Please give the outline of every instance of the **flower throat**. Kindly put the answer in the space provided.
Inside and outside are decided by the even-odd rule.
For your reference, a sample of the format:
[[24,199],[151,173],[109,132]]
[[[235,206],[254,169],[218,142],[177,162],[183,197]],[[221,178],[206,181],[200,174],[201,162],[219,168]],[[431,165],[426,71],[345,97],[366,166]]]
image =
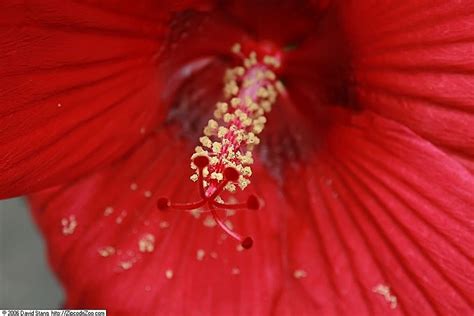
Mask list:
[[203,134],[199,139],[201,145],[195,148],[195,152],[191,157],[191,167],[195,172],[189,179],[198,183],[201,200],[190,203],[173,203],[166,197],[159,198],[157,202],[158,209],[162,211],[173,210],[179,210],[190,211],[199,209],[203,212],[210,212],[217,224],[229,235],[240,242],[243,248],[248,249],[252,247],[254,240],[250,237],[244,237],[227,226],[217,212],[224,210],[258,210],[260,203],[256,196],[250,195],[246,202],[229,204],[224,202],[219,195],[224,191],[235,193],[238,189],[243,190],[249,185],[252,172],[251,166],[254,162],[252,151],[260,141],[258,135],[263,131],[266,121],[265,113],[269,113],[282,87],[274,72],[281,65],[278,57],[270,55],[265,55],[260,59],[256,52],[252,50],[247,56],[242,52],[240,44],[236,44],[232,47],[232,51],[239,59],[242,64],[234,68],[227,69],[224,76],[224,95],[225,101],[218,102],[212,118],[204,129]]

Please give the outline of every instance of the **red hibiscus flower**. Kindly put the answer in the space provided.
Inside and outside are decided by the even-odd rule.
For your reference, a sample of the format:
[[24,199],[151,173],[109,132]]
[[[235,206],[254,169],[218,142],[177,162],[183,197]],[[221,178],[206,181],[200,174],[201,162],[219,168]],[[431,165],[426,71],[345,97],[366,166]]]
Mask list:
[[[0,114],[0,195],[6,197],[30,193],[33,214],[47,241],[51,265],[63,285],[69,308],[106,308],[111,315],[465,315],[474,313],[474,128],[473,2],[469,1],[237,1],[178,3],[174,1],[116,1],[106,4],[62,1],[13,1],[1,5]],[[243,203],[244,210],[212,209],[222,203]],[[204,199],[201,204],[183,207],[191,212],[175,211],[178,202],[190,203]],[[252,150],[253,163],[242,157]]]

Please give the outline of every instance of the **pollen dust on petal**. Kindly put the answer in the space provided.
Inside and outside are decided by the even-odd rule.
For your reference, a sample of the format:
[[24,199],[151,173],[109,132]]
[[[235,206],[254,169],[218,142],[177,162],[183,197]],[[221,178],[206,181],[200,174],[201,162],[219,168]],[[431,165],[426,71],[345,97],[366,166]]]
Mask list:
[[127,213],[127,211],[123,210],[115,220],[116,224],[120,224],[122,223],[124,218],[126,217]]
[[112,214],[114,211],[113,207],[109,206],[105,208],[104,211],[104,216],[108,216]]
[[150,198],[152,196],[152,192],[148,190],[144,192],[144,195],[146,198]]
[[194,209],[190,211],[190,214],[196,219],[200,218],[202,210],[203,209],[197,208],[199,209]]
[[75,216],[74,215],[70,215],[69,217],[64,218],[61,220],[62,230],[63,235],[67,236],[68,235],[72,235],[74,232],[78,224]]
[[229,229],[233,230],[233,225],[231,221],[230,220],[226,220],[224,223]]
[[159,227],[163,229],[168,228],[170,226],[169,222],[165,221],[161,221],[159,224]]
[[165,277],[168,279],[172,279],[174,275],[174,273],[172,269],[167,269],[165,272]]
[[301,269],[298,269],[293,272],[293,277],[297,279],[301,279],[307,277],[307,273],[306,271]]
[[239,275],[240,273],[240,269],[236,267],[233,267],[231,271],[232,275]]
[[226,210],[226,215],[229,217],[234,216],[236,213],[236,211],[231,209],[227,209],[229,210]]
[[217,244],[221,245],[223,244],[225,240],[227,240],[228,235],[226,234],[221,234],[220,238],[217,240]]
[[114,247],[110,246],[108,246],[98,249],[98,252],[100,256],[104,257],[108,257],[114,255],[116,251]]
[[133,261],[122,261],[124,262],[120,262],[119,266],[124,270],[129,270],[133,265]]
[[205,255],[205,251],[202,249],[198,249],[196,253],[196,258],[198,261],[202,261],[204,259]]
[[204,219],[203,224],[205,227],[212,228],[216,226],[217,224],[213,217],[209,215]]
[[373,292],[381,295],[384,297],[385,301],[389,303],[391,309],[395,309],[396,308],[398,303],[397,298],[395,295],[391,294],[391,290],[389,286],[383,284],[379,284],[372,289]]
[[149,253],[153,252],[155,244],[155,236],[151,234],[146,234],[139,240],[138,245],[139,251],[143,253]]

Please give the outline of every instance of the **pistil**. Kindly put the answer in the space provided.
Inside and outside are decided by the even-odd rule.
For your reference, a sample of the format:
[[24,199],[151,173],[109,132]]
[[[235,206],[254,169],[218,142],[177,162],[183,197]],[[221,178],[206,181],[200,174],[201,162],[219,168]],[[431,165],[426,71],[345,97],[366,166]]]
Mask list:
[[227,234],[240,242],[243,248],[248,249],[252,247],[253,241],[252,237],[245,237],[226,226],[217,211],[231,209],[242,210],[246,209],[255,210],[259,208],[259,199],[252,194],[245,202],[229,204],[223,202],[220,195],[224,190],[235,194],[237,189],[243,190],[249,185],[252,172],[251,166],[254,160],[252,153],[255,146],[259,144],[260,140],[258,136],[263,130],[266,122],[265,114],[271,111],[272,106],[275,102],[281,83],[277,81],[274,71],[280,64],[279,57],[270,55],[258,57],[256,52],[252,51],[246,56],[242,53],[240,44],[236,44],[232,47],[232,51],[241,61],[241,65],[227,70],[224,77],[224,93],[225,101],[217,103],[213,118],[209,120],[199,140],[201,145],[196,147],[191,159],[191,168],[195,170],[194,174],[190,177],[192,181],[198,182],[201,200],[190,203],[172,203],[165,196],[157,200],[158,209],[163,211],[172,209],[190,211],[206,206],[216,222]]

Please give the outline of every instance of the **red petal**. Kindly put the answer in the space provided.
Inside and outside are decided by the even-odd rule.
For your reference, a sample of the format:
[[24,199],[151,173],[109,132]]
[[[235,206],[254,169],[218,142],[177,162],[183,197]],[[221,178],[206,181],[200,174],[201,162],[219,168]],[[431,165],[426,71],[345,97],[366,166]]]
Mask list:
[[[320,258],[300,257],[299,266],[320,260],[320,269],[328,275],[326,282],[331,294],[327,299],[341,301],[336,306],[342,314],[387,314],[390,304],[381,296],[370,291],[380,284],[388,285],[398,300],[398,310],[403,314],[436,315],[463,315],[473,311],[474,284],[470,276],[474,273],[474,253],[472,249],[474,224],[472,210],[474,206],[473,177],[456,162],[428,142],[421,139],[411,131],[394,122],[372,115],[366,114],[352,120],[351,126],[336,126],[329,134],[327,150],[315,159],[313,164],[289,176],[286,187],[296,208],[314,210],[303,219],[313,225],[313,235],[297,234],[288,248],[294,250],[290,257],[298,258],[298,252],[319,253]],[[289,231],[302,231],[300,222],[294,218],[295,227]],[[313,297],[316,301],[323,291],[317,291],[313,289]],[[313,279],[308,284],[321,284],[321,280]]]
[[170,10],[189,5],[189,3],[164,3],[160,1],[120,1],[99,5],[84,2],[60,1],[37,1],[31,2],[11,1],[2,5],[0,11],[1,26],[0,47],[2,58],[0,62],[0,96],[2,103],[0,110],[0,197],[17,195],[71,179],[121,156],[164,116],[164,108],[160,107],[159,96],[160,85],[156,75],[156,59],[164,34]]
[[[474,253],[471,246],[474,242],[473,193],[469,190],[474,184],[473,176],[435,147],[399,124],[370,114],[365,114],[345,124],[336,125],[330,130],[326,148],[297,169],[288,169],[283,187],[279,186],[260,165],[255,169],[253,184],[256,194],[265,200],[264,208],[256,212],[240,213],[231,218],[236,228],[254,237],[255,244],[251,251],[237,252],[234,240],[221,240],[221,231],[203,226],[203,217],[196,219],[186,214],[163,214],[156,211],[155,201],[164,194],[178,201],[193,201],[198,189],[188,180],[190,146],[177,140],[171,129],[151,139],[126,160],[75,184],[35,195],[32,199],[38,221],[47,239],[52,263],[68,293],[68,306],[106,308],[113,314],[120,312],[132,315],[139,313],[237,315],[280,315],[387,314],[391,311],[389,303],[372,289],[380,285],[387,285],[398,300],[394,314],[461,315],[472,311],[474,285],[472,281]],[[147,234],[153,234],[155,242],[152,253],[139,253],[138,242]],[[72,215],[76,217],[78,226],[71,235],[63,235],[60,221]],[[121,252],[102,258],[97,250],[110,245]],[[205,250],[204,261],[196,260],[198,249]],[[105,217],[103,210],[113,206],[113,213]],[[173,269],[173,278],[167,279],[164,272]],[[170,228],[160,228],[160,223],[170,223]],[[154,193],[150,199],[145,196],[147,189]],[[232,275],[233,268],[238,268],[240,274]],[[123,263],[133,265],[125,271]]]
[[474,87],[474,63],[471,57],[474,40],[472,29],[474,21],[474,3],[470,1],[428,1],[422,0],[402,4],[393,0],[391,4],[377,5],[367,2],[355,2],[344,7],[344,24],[352,47],[356,89],[361,103],[386,117],[391,118],[405,125],[463,163],[469,170],[474,171],[473,159],[474,155],[474,104],[472,94]]

